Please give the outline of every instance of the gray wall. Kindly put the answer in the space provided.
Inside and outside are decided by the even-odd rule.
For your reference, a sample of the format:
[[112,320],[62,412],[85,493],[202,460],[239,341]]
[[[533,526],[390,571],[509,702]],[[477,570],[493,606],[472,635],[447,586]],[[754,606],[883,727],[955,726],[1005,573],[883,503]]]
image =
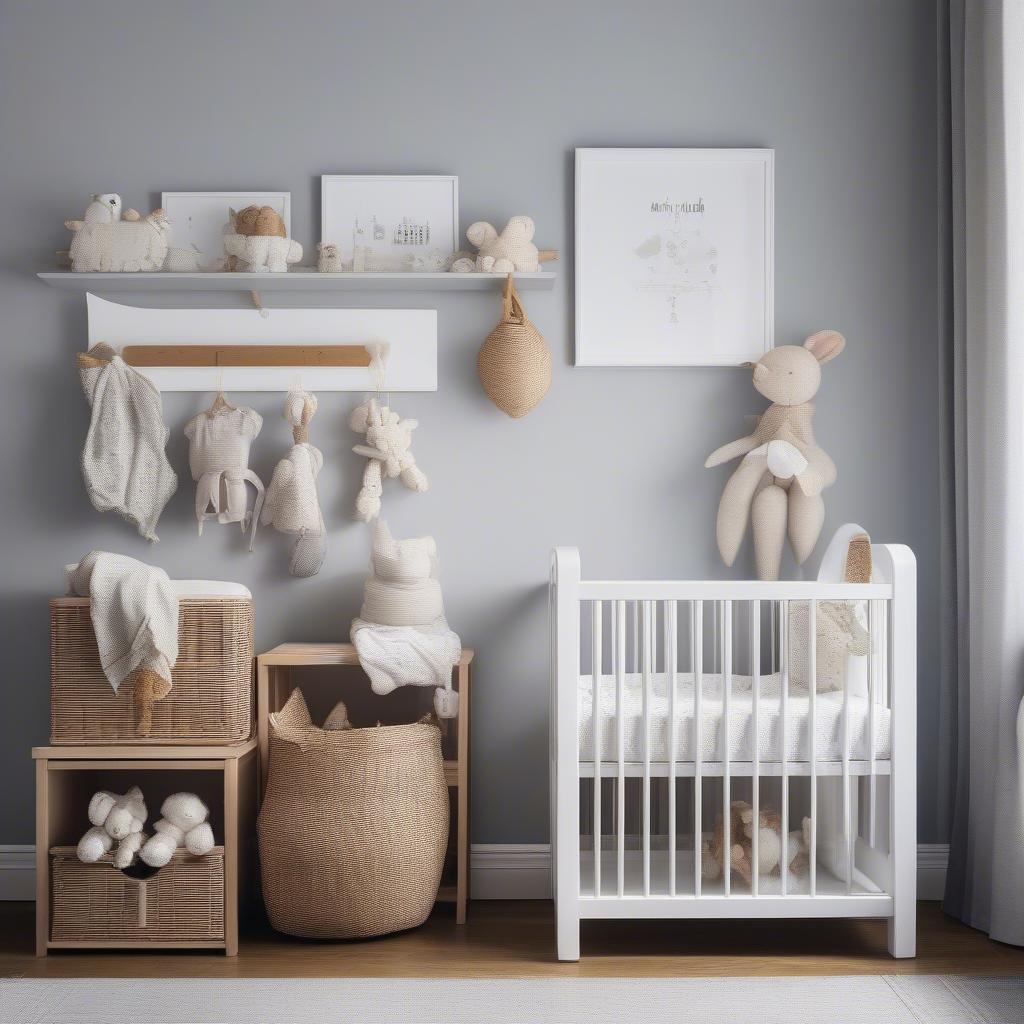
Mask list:
[[[285,188],[293,195],[293,233],[307,247],[317,240],[321,172],[446,172],[460,175],[461,225],[527,211],[537,221],[540,244],[563,250],[555,291],[525,294],[527,308],[555,352],[550,397],[524,422],[510,422],[486,401],[475,377],[475,351],[499,313],[497,293],[338,295],[338,305],[436,305],[439,315],[439,392],[395,400],[402,413],[420,418],[415,452],[432,480],[429,494],[387,493],[387,514],[397,534],[432,532],[439,541],[449,620],[478,654],[472,837],[477,842],[544,842],[547,837],[546,572],[550,546],[578,544],[586,576],[722,577],[713,542],[714,511],[725,476],[702,469],[703,458],[762,407],[745,373],[734,369],[572,369],[572,149],[577,146],[764,146],[776,149],[776,336],[789,343],[824,325],[844,331],[848,350],[825,370],[815,427],[839,467],[839,482],[827,493],[827,529],[854,518],[881,540],[907,541],[918,554],[921,583],[920,839],[937,841],[935,812],[937,599],[936,295],[934,17],[932,0],[867,0],[562,2],[265,2],[3,2],[0,34],[3,161],[0,245],[0,454],[3,477],[3,569],[0,580],[5,682],[0,729],[0,771],[5,781],[0,843],[32,841],[32,779],[28,748],[48,737],[48,598],[61,587],[61,566],[96,546],[154,561],[175,576],[240,579],[255,591],[259,649],[284,640],[342,639],[357,608],[368,545],[365,529],[348,521],[361,467],[344,421],[354,397],[324,394],[311,434],[326,456],[321,497],[330,528],[328,565],[309,582],[288,578],[286,538],[263,532],[251,557],[236,530],[213,527],[197,538],[181,427],[209,397],[171,394],[164,399],[172,462],[185,478],[163,517],[159,544],[151,548],[115,516],[96,513],[86,500],[77,462],[88,418],[72,360],[87,338],[83,297],[46,288],[33,277],[67,241],[62,219],[79,215],[90,192],[118,191],[138,209],[158,202],[160,190]],[[267,420],[252,465],[266,480],[288,440],[277,394],[249,396]],[[212,305],[240,302],[238,296],[150,296],[126,301]],[[748,549],[732,574],[752,573]]]

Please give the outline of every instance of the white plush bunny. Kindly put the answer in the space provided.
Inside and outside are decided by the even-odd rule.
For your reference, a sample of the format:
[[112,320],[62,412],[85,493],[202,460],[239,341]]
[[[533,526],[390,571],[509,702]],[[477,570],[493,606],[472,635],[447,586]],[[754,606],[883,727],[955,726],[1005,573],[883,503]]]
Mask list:
[[83,863],[94,863],[114,848],[113,863],[116,868],[122,869],[130,866],[145,839],[142,829],[148,812],[140,789],[136,785],[122,796],[109,791],[100,791],[94,794],[89,804],[88,817],[93,826],[80,840],[77,847],[77,856]]

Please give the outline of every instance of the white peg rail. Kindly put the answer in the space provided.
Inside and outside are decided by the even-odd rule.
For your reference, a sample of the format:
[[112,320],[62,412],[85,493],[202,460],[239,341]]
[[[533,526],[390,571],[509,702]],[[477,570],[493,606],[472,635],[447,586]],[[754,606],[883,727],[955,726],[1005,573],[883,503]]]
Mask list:
[[[552,814],[559,959],[578,959],[581,918],[877,917],[889,920],[890,952],[898,957],[914,956],[916,833],[916,572],[913,554],[901,545],[874,545],[875,583],[861,584],[728,581],[586,581],[576,549],[557,548],[552,558]],[[827,645],[835,643],[833,602],[848,602],[871,638],[867,657],[847,656],[840,689],[826,692]],[[717,867],[714,849],[745,845],[745,862]]]
[[[382,392],[437,391],[437,312],[431,309],[392,309],[276,308],[263,315],[255,309],[157,309],[125,305],[87,294],[89,346],[104,342],[118,350],[126,346],[186,346],[191,345],[250,346],[365,345],[384,342],[389,346]],[[286,391],[295,384],[311,391],[375,391],[378,383],[368,367],[324,366],[147,366],[140,371],[162,391]]]

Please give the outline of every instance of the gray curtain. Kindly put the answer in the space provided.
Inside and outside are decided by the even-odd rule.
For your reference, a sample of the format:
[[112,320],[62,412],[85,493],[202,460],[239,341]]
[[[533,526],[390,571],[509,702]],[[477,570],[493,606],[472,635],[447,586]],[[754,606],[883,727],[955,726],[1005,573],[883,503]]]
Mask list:
[[940,6],[941,148],[944,154],[941,234],[945,241],[941,352],[942,389],[943,589],[942,726],[947,745],[943,767],[953,791],[950,858],[944,905],[947,912],[1005,942],[1024,946],[1024,122],[1024,0],[954,0]]

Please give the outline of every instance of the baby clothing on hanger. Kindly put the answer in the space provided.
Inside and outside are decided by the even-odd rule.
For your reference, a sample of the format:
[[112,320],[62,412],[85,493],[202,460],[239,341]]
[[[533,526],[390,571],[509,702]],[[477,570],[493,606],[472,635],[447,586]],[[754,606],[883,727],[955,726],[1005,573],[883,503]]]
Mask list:
[[[220,523],[240,523],[243,532],[251,521],[249,551],[253,550],[255,534],[264,498],[264,487],[260,479],[248,466],[251,443],[262,429],[262,417],[251,408],[231,406],[221,395],[211,409],[194,417],[185,427],[185,434],[190,443],[189,460],[192,477],[197,482],[196,511],[200,535],[206,518],[215,518]],[[248,510],[246,482],[255,488],[256,496],[252,512]]]

